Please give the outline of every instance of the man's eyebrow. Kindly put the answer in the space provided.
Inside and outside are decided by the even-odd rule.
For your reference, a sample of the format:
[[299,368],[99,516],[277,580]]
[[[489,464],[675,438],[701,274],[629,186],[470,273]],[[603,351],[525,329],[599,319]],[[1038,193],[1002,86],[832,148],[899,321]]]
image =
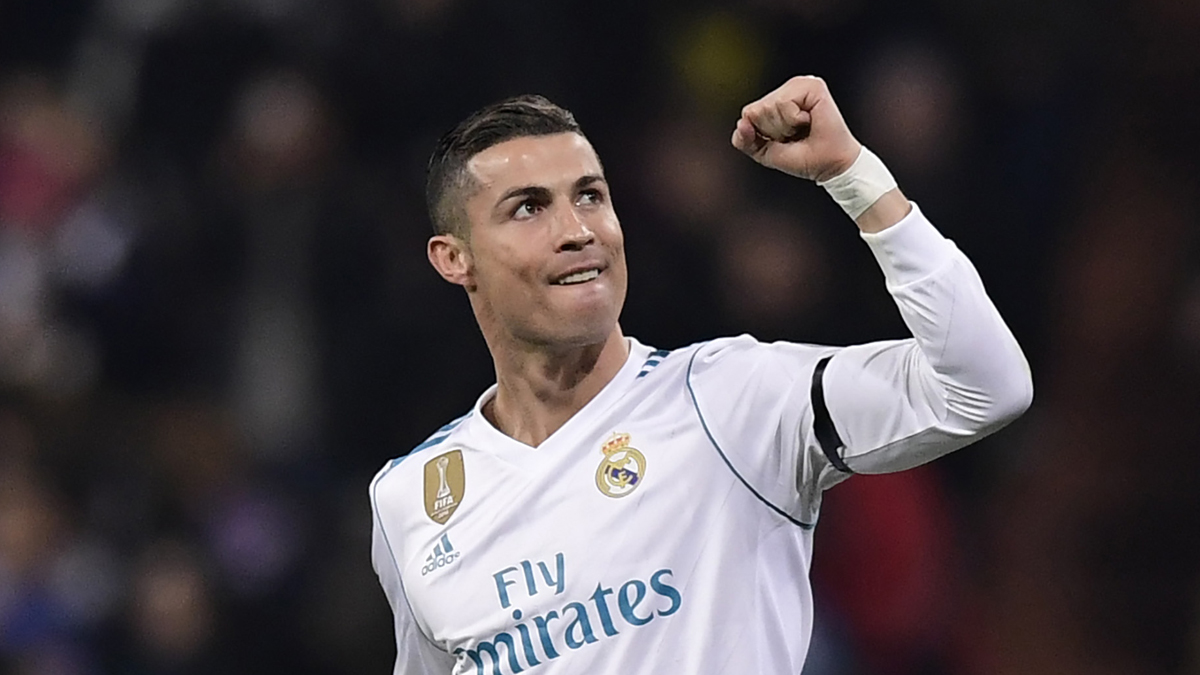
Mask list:
[[548,201],[551,196],[551,191],[547,188],[540,186],[524,186],[511,189],[507,191],[498,199],[496,203],[500,204],[512,198],[520,196],[533,197]]
[[[515,197],[532,197],[547,201],[551,198],[551,190],[542,186],[524,186],[511,189],[502,194],[496,203],[500,204]],[[574,189],[578,190],[597,183],[606,183],[604,176],[599,174],[587,174],[576,180],[574,184]]]
[[588,174],[577,179],[574,185],[575,189],[581,189],[596,183],[606,183],[606,180],[603,175],[595,174]]

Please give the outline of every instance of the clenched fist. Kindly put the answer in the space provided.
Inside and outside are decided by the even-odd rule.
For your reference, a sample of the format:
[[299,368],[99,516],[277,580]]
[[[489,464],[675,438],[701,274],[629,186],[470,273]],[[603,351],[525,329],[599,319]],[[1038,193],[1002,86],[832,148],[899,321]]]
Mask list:
[[824,81],[818,77],[796,76],[760,99],[744,107],[732,137],[732,145],[765,166],[811,180],[824,181],[847,170],[858,156],[861,145],[851,134]]

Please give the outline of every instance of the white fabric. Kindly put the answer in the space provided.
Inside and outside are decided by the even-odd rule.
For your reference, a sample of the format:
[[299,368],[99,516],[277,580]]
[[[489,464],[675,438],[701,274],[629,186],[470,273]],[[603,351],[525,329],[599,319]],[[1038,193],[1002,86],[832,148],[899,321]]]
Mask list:
[[[537,675],[596,674],[795,674],[802,669],[812,629],[813,609],[808,573],[821,492],[848,476],[833,466],[815,438],[811,382],[817,361],[832,355],[823,379],[828,410],[846,446],[838,451],[852,471],[868,473],[895,471],[923,463],[995,431],[1027,408],[1032,392],[1026,361],[967,259],[932,227],[916,207],[900,224],[867,237],[913,338],[841,348],[788,343],[763,344],[748,336],[714,340],[669,352],[656,352],[632,339],[628,362],[598,395],[540,446],[534,449],[499,433],[478,410],[496,391],[489,388],[466,417],[446,427],[406,458],[387,463],[372,483],[374,565],[395,615],[396,675],[530,673]],[[443,526],[427,516],[424,500],[425,464],[456,448],[462,452],[465,484],[460,506]],[[617,499],[596,486],[603,445],[616,432],[623,433],[646,460],[635,489]],[[430,572],[426,562],[449,541],[459,556]]]
[[865,146],[861,146],[860,152],[854,163],[844,172],[825,181],[818,182],[852,219],[856,219],[888,191],[897,187],[897,183],[884,163]]

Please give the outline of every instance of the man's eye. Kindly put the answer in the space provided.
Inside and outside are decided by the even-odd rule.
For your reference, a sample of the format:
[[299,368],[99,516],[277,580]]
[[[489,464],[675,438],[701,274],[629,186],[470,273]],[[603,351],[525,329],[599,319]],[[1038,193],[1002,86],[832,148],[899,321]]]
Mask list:
[[518,205],[514,213],[514,217],[529,217],[535,215],[541,208],[535,203],[531,201],[525,201]]
[[586,204],[591,204],[598,203],[603,201],[603,195],[600,190],[594,189],[589,189],[581,192],[577,203]]

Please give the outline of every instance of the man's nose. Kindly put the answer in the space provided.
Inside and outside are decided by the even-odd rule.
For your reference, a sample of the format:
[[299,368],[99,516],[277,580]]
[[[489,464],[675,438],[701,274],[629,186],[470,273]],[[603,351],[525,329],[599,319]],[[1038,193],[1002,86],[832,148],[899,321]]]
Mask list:
[[583,217],[573,208],[565,208],[557,219],[559,234],[557,249],[561,251],[566,250],[580,250],[595,241],[595,235]]

